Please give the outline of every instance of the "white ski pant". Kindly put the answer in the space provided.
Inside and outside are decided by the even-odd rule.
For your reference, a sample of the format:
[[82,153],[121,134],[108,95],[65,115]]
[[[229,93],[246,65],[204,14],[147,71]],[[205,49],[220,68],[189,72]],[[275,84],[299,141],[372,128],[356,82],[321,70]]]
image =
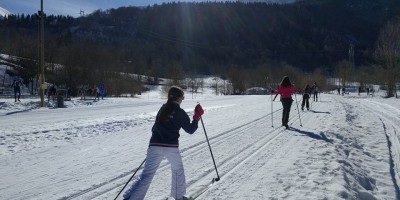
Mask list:
[[126,191],[124,195],[124,199],[135,200],[143,200],[149,187],[152,180],[161,162],[165,157],[171,165],[172,178],[171,191],[170,195],[176,199],[182,198],[186,193],[186,184],[184,170],[181,155],[178,147],[167,147],[153,146],[149,146],[145,163],[144,168],[139,178],[138,177],[128,191]]

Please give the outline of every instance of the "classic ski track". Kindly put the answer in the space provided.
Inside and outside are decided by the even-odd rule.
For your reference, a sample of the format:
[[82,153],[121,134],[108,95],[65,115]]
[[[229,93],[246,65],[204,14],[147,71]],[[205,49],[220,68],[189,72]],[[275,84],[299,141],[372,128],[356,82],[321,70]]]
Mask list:
[[[90,199],[93,199],[111,191],[121,188],[126,182],[124,182],[117,184],[112,184],[121,179],[131,175],[136,169],[133,169],[114,178],[92,186],[79,192],[66,196],[59,198],[60,199],[73,199],[78,198],[84,195],[88,195]],[[254,124],[270,116],[271,112],[261,117],[251,121],[247,123],[225,131],[209,138],[210,146],[223,142],[237,135],[242,133],[249,128]],[[202,145],[206,144],[206,141],[202,141],[190,146],[183,149],[181,149],[182,155],[182,159],[185,160],[189,157],[202,153],[199,149],[200,149]],[[203,179],[211,174],[215,173],[213,167],[212,169],[200,175],[199,178],[193,179],[197,181],[187,182],[187,189],[198,183],[203,181]],[[294,102],[292,105],[292,113],[290,118],[291,124],[299,120],[297,110],[296,104]],[[285,129],[280,126],[274,126],[272,130],[267,133],[271,134],[275,131],[281,129],[281,131],[272,139],[276,139]],[[159,170],[158,168],[157,173],[163,172],[165,170],[169,170],[169,163],[165,163],[160,165]],[[273,113],[279,113],[275,118],[281,118],[281,112],[282,108],[274,111]],[[106,186],[108,187],[102,190],[103,191],[98,191],[94,194],[89,194],[90,192]],[[306,112],[300,112],[300,117],[308,113]],[[226,163],[230,160],[224,159],[221,165]],[[143,169],[143,167],[141,167],[137,174],[141,174],[139,171]],[[263,146],[256,149],[263,148],[268,145]],[[245,147],[254,145],[255,144],[250,144]],[[236,155],[229,159],[239,156]],[[310,102],[310,108],[312,103],[314,102]],[[114,185],[107,186],[111,184]],[[137,177],[138,175],[134,176]]]
[[[386,105],[379,102],[368,101],[365,105],[370,109],[375,111],[379,117],[382,123],[383,129],[385,133],[388,143],[388,148],[390,155],[390,166],[393,183],[395,188],[398,200],[400,197],[400,190],[399,186],[400,182],[400,175],[398,170],[400,167],[400,163],[396,163],[393,158],[395,155],[399,155],[400,152],[396,152],[396,149],[399,150],[400,146],[399,138],[397,134],[396,130],[400,130],[400,126],[397,123],[400,121],[396,114],[392,114],[393,110],[388,109],[395,109],[398,113],[399,110],[389,105]],[[385,107],[387,112],[382,112],[382,110],[376,109],[378,105],[380,108]],[[397,165],[397,170],[393,168]],[[396,145],[396,147],[392,146]]]
[[[248,163],[258,154],[270,146],[270,144],[283,135],[287,129],[282,127],[278,127],[271,130],[261,140],[249,145],[243,149],[251,149],[249,147],[254,147],[253,150],[246,151],[242,151],[241,150],[239,154],[235,154],[224,160],[220,166],[225,166],[227,165],[234,166],[227,169],[229,167],[224,167],[224,172],[220,173],[220,177],[227,177],[236,172],[239,168]],[[205,185],[199,189],[191,193],[195,195],[196,199],[206,194],[208,189],[212,188],[211,186],[218,183],[211,184],[208,181],[208,185]],[[300,120],[298,115],[297,110],[293,109],[293,113],[290,118],[291,124],[299,124]],[[195,183],[201,182],[205,182],[209,179],[209,175],[206,174],[196,181]],[[300,112],[300,118],[303,118],[304,116],[311,115],[310,112]],[[318,109],[322,104],[317,104],[314,109]],[[233,160],[239,158],[239,162],[230,162]],[[303,122],[306,124],[309,123],[309,120]],[[262,143],[259,146],[258,143]]]
[[398,169],[396,169],[396,166],[399,167],[399,163],[396,164],[396,163],[393,157],[397,154],[398,156],[399,154],[399,152],[395,152],[396,149],[399,149],[397,148],[393,148],[393,145],[399,145],[399,141],[397,135],[396,130],[393,125],[392,125],[395,138],[393,139],[392,140],[390,136],[392,136],[388,131],[387,124],[383,121],[381,117],[378,118],[381,120],[382,124],[386,137],[388,143],[389,153],[389,157],[390,171],[392,178],[393,183],[396,191],[396,195],[397,199],[400,199],[400,186],[399,188],[400,177],[398,173]]
[[[235,136],[236,135],[242,133],[242,131],[246,130],[246,127],[251,127],[251,125],[258,122],[272,114],[270,113],[268,114],[256,119],[249,122],[223,132],[219,134],[209,138],[210,144],[216,144],[220,142]],[[122,174],[112,179],[99,184],[93,185],[90,187],[79,192],[60,198],[61,199],[71,199],[78,198],[83,195],[85,195],[93,191],[110,184],[120,179],[130,175],[137,169],[133,169],[133,170]],[[195,144],[189,147],[181,149],[182,154],[182,158],[184,161],[188,157],[202,153],[202,152],[198,150],[202,145],[206,144],[206,140]],[[111,187],[109,187],[100,192],[96,192],[96,194],[90,196],[91,198],[95,198],[104,194],[111,191],[123,186],[125,183],[125,182],[118,184]],[[160,165],[159,170],[158,168],[157,173],[161,172],[165,170],[169,170],[169,163],[165,163]],[[273,112],[275,113],[280,111],[283,109],[279,109]],[[143,169],[142,166],[139,170]],[[140,175],[140,172],[136,173]]]
[[[400,163],[395,163],[393,156],[400,153],[400,152],[393,153],[396,149],[400,149],[400,144],[398,136],[396,130],[400,130],[400,126],[398,125],[399,119],[396,114],[392,114],[393,110],[389,110],[394,108],[396,112],[400,112],[400,111],[392,106],[384,104],[379,102],[375,102],[370,100],[366,100],[362,102],[364,106],[368,107],[368,109],[373,110],[375,114],[377,114],[379,119],[382,123],[382,127],[386,136],[388,143],[387,147],[390,154],[389,162],[390,164],[391,174],[396,193],[398,199],[400,199],[400,187],[399,189],[400,181],[400,175],[394,167],[397,166],[400,168]],[[385,108],[389,108],[383,111],[378,108]],[[397,148],[392,146],[397,145]],[[354,102],[356,100],[350,100]],[[344,104],[343,102],[340,103]]]
[[[261,151],[265,148],[269,146],[270,143],[274,141],[278,138],[284,133],[286,129],[282,127],[277,127],[268,132],[268,134],[263,137],[255,143],[249,144],[241,150],[239,154],[233,154],[225,159],[220,163],[219,167],[223,168],[222,167],[233,163],[231,161],[238,157],[240,161],[234,164],[232,168],[226,170],[226,167],[224,168],[226,172],[220,173],[220,178],[228,176],[235,171],[244,164],[250,160]],[[214,173],[214,169],[212,169],[211,172],[207,172],[202,174],[199,179],[194,179],[196,180],[188,184],[188,188],[198,183],[205,182],[207,183],[207,179],[210,179],[210,174]],[[204,194],[211,186],[209,181],[205,189],[202,187],[194,192],[196,199]],[[298,114],[299,113],[294,114],[290,119],[296,118],[292,122],[292,124],[299,121]],[[306,112],[302,112],[300,117],[301,117],[307,114]],[[256,148],[249,148],[254,146]]]

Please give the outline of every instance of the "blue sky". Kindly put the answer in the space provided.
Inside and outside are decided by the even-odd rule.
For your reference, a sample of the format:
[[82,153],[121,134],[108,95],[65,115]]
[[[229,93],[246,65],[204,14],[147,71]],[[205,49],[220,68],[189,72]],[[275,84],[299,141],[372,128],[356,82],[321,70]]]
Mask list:
[[[84,10],[85,14],[89,14],[95,10],[100,9],[105,10],[111,8],[117,8],[123,6],[144,6],[156,4],[160,4],[164,2],[180,1],[191,2],[196,2],[207,1],[205,0],[43,0],[44,8],[44,12],[48,15],[54,14],[55,15],[68,15],[76,17],[80,15],[80,10]],[[40,0],[0,0],[0,7],[1,7],[9,11],[13,14],[32,14],[37,12],[40,8]]]

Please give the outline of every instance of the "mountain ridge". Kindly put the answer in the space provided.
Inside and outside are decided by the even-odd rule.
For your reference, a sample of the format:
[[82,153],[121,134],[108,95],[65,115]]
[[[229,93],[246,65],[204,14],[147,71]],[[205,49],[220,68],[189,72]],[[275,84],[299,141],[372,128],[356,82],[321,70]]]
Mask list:
[[[244,69],[250,69],[267,64],[286,63],[306,71],[312,71],[319,68],[327,68],[331,73],[333,65],[339,61],[348,59],[349,40],[358,40],[355,50],[355,65],[366,64],[371,61],[375,42],[382,26],[392,17],[389,13],[396,13],[389,5],[387,0],[304,0],[289,4],[245,3],[232,2],[228,3],[213,2],[193,3],[167,3],[160,5],[144,7],[122,7],[104,11],[98,10],[86,16],[77,18],[61,16],[47,16],[45,28],[47,40],[45,55],[52,59],[54,63],[71,62],[61,50],[73,49],[72,56],[81,53],[90,59],[86,63],[102,64],[117,61],[107,57],[116,57],[122,67],[140,74],[153,73],[163,76],[177,68],[204,74],[216,73],[226,74],[230,67],[234,66]],[[38,21],[34,16],[13,16],[8,19],[0,21],[0,43],[5,44],[0,50],[8,54],[34,58],[36,54],[37,29]],[[105,62],[100,59],[93,59],[95,50],[99,54],[109,54],[101,58],[110,60]],[[19,55],[27,51],[31,55]],[[23,45],[24,41],[30,45]],[[18,30],[24,30],[21,34]]]
[[6,17],[11,14],[11,12],[1,7],[0,8],[0,17]]

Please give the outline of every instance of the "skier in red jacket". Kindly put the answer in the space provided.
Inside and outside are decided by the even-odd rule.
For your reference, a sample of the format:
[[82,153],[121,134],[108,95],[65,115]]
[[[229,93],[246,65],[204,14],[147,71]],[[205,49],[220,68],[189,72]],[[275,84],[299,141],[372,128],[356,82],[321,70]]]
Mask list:
[[289,78],[290,77],[284,76],[278,87],[278,90],[274,91],[275,90],[271,91],[276,94],[280,94],[281,95],[280,100],[282,103],[283,108],[282,121],[282,126],[284,126],[287,128],[289,128],[288,124],[289,116],[290,111],[293,100],[291,95],[295,93],[295,88],[292,84]]

